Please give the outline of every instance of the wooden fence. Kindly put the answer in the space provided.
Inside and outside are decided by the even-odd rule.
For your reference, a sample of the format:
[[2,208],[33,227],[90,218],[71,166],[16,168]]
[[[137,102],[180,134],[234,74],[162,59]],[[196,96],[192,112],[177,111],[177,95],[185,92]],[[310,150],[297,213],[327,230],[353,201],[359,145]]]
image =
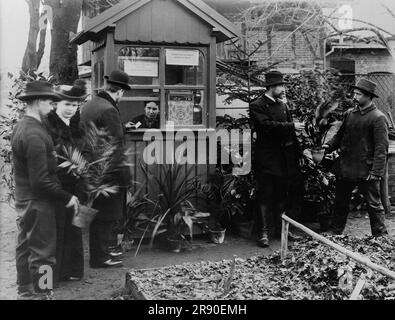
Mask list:
[[[374,263],[367,257],[351,251],[333,242],[321,235],[315,232],[303,225],[290,218],[286,215],[282,213],[282,222],[281,245],[280,253],[282,260],[286,258],[288,247],[288,236],[289,224],[291,224],[295,227],[301,230],[315,239],[325,244],[335,250],[358,262],[359,263],[392,279],[395,280],[395,272],[388,269],[384,267]],[[362,276],[357,283],[350,297],[350,300],[358,299],[357,298],[365,283],[365,280]]]

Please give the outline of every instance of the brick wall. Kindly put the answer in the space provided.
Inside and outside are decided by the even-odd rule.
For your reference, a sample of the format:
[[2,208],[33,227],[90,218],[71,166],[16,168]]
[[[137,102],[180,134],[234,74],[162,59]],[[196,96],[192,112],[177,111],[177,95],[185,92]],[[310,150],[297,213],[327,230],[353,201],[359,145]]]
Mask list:
[[249,42],[253,43],[259,39],[263,42],[267,41],[256,54],[253,58],[266,65],[280,61],[288,60],[277,65],[276,68],[291,68],[297,70],[304,68],[310,68],[314,67],[316,63],[323,60],[320,44],[312,38],[309,38],[310,42],[301,34],[303,33],[298,32],[290,36],[291,31],[287,30],[279,30],[271,32],[272,33],[268,42],[268,33],[265,31],[258,32],[250,31]]
[[390,72],[395,73],[395,64],[394,60],[387,50],[381,49],[369,50],[371,49],[351,50],[344,51],[340,53],[336,52],[332,54],[327,58],[328,62],[332,59],[340,58],[349,59],[355,61],[355,73],[360,74],[365,74],[373,72]]

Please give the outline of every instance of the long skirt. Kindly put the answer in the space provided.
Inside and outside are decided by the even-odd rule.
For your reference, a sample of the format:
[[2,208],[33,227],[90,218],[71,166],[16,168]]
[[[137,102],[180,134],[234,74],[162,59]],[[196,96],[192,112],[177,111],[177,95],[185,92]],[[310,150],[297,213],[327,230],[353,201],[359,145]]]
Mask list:
[[70,279],[70,277],[78,278],[82,278],[84,273],[84,256],[83,251],[82,230],[72,224],[73,214],[73,209],[59,206],[56,214],[57,230],[57,234],[56,265],[54,275],[54,282],[55,284],[60,281],[66,281]]

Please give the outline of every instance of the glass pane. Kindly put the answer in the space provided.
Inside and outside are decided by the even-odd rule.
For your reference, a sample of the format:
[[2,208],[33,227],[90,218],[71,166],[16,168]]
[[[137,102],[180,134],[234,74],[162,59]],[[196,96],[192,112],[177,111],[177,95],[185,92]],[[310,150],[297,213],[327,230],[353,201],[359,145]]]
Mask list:
[[173,49],[166,49],[165,52],[166,58],[165,77],[165,81],[166,85],[202,85],[204,81],[203,80],[204,56],[201,51],[197,50]]
[[160,128],[160,97],[159,92],[156,94],[148,94],[154,90],[130,90],[133,92],[127,97],[133,101],[126,100],[128,101],[122,100],[119,104],[119,109],[121,114],[122,122],[126,124],[129,123],[128,130],[142,129],[149,128]]
[[166,90],[166,125],[182,126],[199,125],[203,125],[203,118],[205,106],[204,95],[204,90]]
[[119,68],[127,73],[130,77],[130,83],[134,85],[159,85],[159,65],[160,49],[158,48],[129,47],[125,47],[120,50],[118,58],[118,64]]

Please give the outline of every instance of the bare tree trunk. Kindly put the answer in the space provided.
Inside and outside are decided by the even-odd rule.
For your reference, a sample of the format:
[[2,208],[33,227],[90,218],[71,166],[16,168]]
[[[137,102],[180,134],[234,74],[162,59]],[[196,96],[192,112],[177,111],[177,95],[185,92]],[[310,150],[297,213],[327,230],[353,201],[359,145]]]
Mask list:
[[[37,69],[38,69],[41,63],[42,58],[44,54],[45,45],[46,35],[46,27],[44,29],[40,30],[39,46],[37,52]],[[48,26],[47,25],[47,19],[45,22],[45,26]]]
[[53,24],[51,33],[52,39],[51,43],[50,62],[49,70],[51,75],[53,75],[56,81],[63,84],[72,84],[75,79],[78,78],[77,53],[77,45],[73,44],[74,45],[69,44],[69,36],[70,32],[76,33],[81,13],[82,5],[82,0],[71,0],[67,1],[61,0],[48,0],[43,3],[51,6],[53,10]]
[[22,71],[26,72],[37,70],[37,53],[36,51],[37,39],[39,31],[39,16],[40,0],[26,0],[29,7],[30,24],[29,28],[29,32],[27,45],[23,59],[22,66]]

